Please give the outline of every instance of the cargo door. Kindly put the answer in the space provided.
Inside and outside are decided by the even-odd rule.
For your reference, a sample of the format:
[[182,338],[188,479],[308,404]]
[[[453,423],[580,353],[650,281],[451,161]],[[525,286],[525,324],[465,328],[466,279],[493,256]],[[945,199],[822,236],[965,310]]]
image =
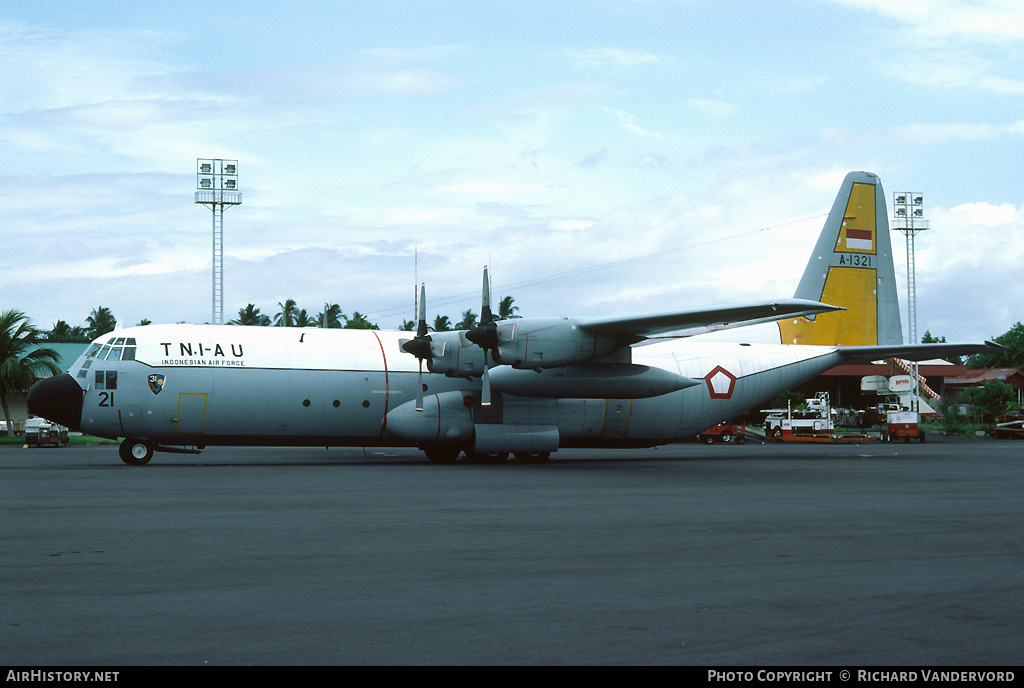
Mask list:
[[201,434],[204,430],[207,405],[207,393],[179,393],[177,420],[174,431],[178,434]]

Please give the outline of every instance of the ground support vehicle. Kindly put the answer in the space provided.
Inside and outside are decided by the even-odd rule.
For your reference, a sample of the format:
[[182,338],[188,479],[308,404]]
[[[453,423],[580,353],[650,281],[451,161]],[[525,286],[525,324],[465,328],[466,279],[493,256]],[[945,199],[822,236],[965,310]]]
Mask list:
[[914,438],[923,444],[925,441],[925,435],[919,424],[920,418],[919,413],[912,411],[888,411],[886,429],[883,435],[883,441],[890,442],[902,439],[907,442]]
[[68,446],[70,442],[68,436],[68,427],[39,418],[31,418],[25,421],[25,448],[34,447],[55,447]]
[[698,435],[698,442],[708,444],[712,444],[716,442],[729,443],[744,444],[746,440],[746,425],[720,424]]

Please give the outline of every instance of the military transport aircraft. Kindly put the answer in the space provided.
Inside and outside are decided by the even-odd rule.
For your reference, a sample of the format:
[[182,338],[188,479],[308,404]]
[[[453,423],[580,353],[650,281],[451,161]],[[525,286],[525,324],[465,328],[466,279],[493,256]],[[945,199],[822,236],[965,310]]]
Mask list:
[[96,437],[121,438],[120,458],[129,465],[146,464],[155,451],[195,452],[212,445],[331,446],[419,446],[431,461],[454,461],[462,451],[474,458],[515,455],[524,460],[546,458],[560,447],[647,447],[686,439],[846,361],[899,357],[916,360],[983,351],[989,344],[903,345],[885,200],[880,180],[871,173],[852,172],[845,178],[793,299],[615,318],[527,318],[493,321],[485,269],[480,326],[467,331],[429,333],[422,300],[417,333],[363,330],[192,325],[153,325],[120,329],[96,339],[66,373],[38,382],[28,393],[30,412]]

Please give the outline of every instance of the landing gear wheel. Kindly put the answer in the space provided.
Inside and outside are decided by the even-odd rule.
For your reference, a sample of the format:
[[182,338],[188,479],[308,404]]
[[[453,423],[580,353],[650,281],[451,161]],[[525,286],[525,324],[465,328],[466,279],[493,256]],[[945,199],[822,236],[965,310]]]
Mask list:
[[550,461],[550,452],[515,452],[514,455],[516,459],[523,463],[544,463]]
[[475,463],[502,463],[506,461],[509,455],[509,452],[497,452],[493,453],[481,452],[473,452],[465,454],[468,462]]
[[126,439],[119,445],[119,455],[121,459],[126,465],[139,466],[147,464],[153,456],[153,447],[148,443],[143,441],[130,439]]
[[429,461],[433,463],[446,464],[455,462],[460,452],[458,448],[442,446],[436,446],[434,447],[422,448]]

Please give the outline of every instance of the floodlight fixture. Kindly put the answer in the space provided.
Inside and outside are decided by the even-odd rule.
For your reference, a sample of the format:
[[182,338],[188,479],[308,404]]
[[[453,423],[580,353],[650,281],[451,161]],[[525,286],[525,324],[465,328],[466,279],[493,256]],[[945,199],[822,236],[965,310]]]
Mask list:
[[[897,192],[893,193],[894,218],[892,228],[903,233],[906,238],[908,305],[908,344],[918,344],[916,310],[915,235],[919,232],[929,229],[929,222],[924,219],[924,207],[923,194],[919,192]],[[911,362],[912,377],[917,385],[920,381],[917,362]],[[918,411],[918,391],[916,387],[911,410]]]
[[223,324],[223,213],[226,206],[242,204],[242,196],[238,186],[238,167],[237,160],[212,159],[197,159],[197,190],[195,194],[195,203],[207,205],[213,211],[212,312],[211,324]]

